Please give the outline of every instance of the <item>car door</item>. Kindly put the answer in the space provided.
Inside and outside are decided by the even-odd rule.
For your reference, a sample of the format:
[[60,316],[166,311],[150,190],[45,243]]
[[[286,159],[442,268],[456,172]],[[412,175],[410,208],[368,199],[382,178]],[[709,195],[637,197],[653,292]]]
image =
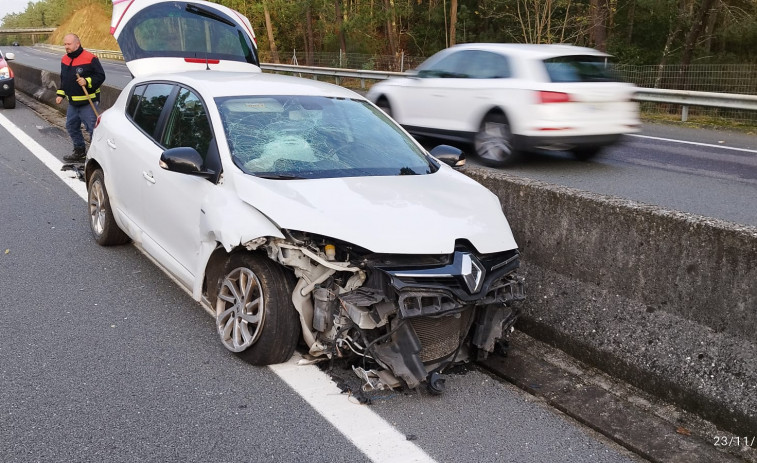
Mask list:
[[403,124],[410,126],[427,127],[442,131],[457,132],[469,132],[476,129],[482,112],[496,105],[505,86],[504,81],[510,77],[509,63],[505,56],[495,53],[479,50],[458,50],[437,61],[427,68],[419,70],[417,84],[407,92],[406,101],[402,108],[406,111]]
[[173,84],[157,82],[137,85],[132,88],[124,119],[116,119],[114,124],[108,116],[108,122],[101,124],[96,133],[97,137],[104,137],[108,153],[103,162],[107,161],[106,173],[109,183],[114,206],[126,223],[122,224],[137,243],[141,244],[143,240],[142,234],[147,220],[143,206],[144,200],[145,181],[143,174],[150,164],[151,160],[162,151],[155,138],[164,106],[174,89]]
[[160,148],[152,152],[150,160],[142,174],[144,179],[144,199],[143,204],[145,217],[149,218],[143,226],[149,241],[145,239],[145,249],[188,286],[193,282],[202,243],[200,222],[203,202],[217,185],[203,177],[169,171],[161,167],[160,156],[164,150],[179,147],[191,147],[197,150],[206,164],[216,170],[220,168],[217,151],[205,105],[194,90],[180,86],[165,111],[165,120],[158,139]]

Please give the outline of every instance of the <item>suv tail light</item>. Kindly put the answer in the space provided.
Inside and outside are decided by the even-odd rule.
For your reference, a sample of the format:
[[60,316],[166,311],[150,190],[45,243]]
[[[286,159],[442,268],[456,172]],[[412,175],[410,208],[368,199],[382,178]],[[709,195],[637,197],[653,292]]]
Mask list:
[[94,128],[98,127],[101,120],[101,115],[98,115],[96,119],[96,121],[94,127]]
[[538,91],[538,102],[542,104],[549,103],[561,103],[572,102],[570,94],[561,92],[543,91]]

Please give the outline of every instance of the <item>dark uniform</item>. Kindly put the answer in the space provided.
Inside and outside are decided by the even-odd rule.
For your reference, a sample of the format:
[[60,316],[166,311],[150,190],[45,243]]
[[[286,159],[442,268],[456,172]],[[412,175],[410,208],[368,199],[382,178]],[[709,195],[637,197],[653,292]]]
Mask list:
[[[82,122],[91,137],[96,120],[96,115],[89,102],[90,100],[97,105],[100,97],[100,87],[105,79],[105,73],[97,57],[80,46],[77,50],[62,57],[61,64],[61,87],[56,94],[67,99],[68,103],[66,127],[74,146],[74,153],[70,156],[64,158],[64,160],[83,161],[85,157],[85,142],[81,130]],[[77,82],[77,74],[86,80],[88,96],[83,89]]]

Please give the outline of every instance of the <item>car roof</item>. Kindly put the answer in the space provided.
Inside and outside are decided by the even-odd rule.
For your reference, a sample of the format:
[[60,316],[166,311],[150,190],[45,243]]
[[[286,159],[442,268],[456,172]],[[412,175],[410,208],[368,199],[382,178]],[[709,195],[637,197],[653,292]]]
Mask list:
[[590,48],[564,44],[532,44],[510,43],[468,43],[451,46],[449,50],[469,49],[482,50],[500,53],[504,53],[537,59],[543,59],[557,56],[574,55],[582,55],[609,56],[609,54]]
[[365,100],[363,96],[351,90],[333,84],[302,78],[282,75],[253,72],[213,71],[187,71],[182,72],[155,74],[136,78],[132,81],[134,85],[146,82],[176,82],[190,87],[201,93],[204,98],[251,95],[298,95],[321,96]]

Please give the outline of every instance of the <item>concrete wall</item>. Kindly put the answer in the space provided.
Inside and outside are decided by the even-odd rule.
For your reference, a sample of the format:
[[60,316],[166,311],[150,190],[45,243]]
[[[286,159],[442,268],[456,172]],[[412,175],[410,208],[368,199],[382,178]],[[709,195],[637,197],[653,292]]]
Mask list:
[[[498,195],[523,255],[522,273],[526,276],[528,296],[518,328],[628,382],[704,416],[738,435],[750,435],[757,427],[757,261],[757,227],[747,227],[511,176],[504,171],[468,167],[465,172]],[[53,106],[59,75],[13,63],[17,89]],[[111,107],[121,90],[104,86],[101,96],[101,108]]]
[[471,168],[466,173],[498,195],[521,251],[527,286],[524,314],[516,327],[527,333],[654,394],[674,402],[738,434],[751,433],[757,428],[757,239],[757,228],[668,210],[615,197],[600,195],[512,176],[503,171]]

